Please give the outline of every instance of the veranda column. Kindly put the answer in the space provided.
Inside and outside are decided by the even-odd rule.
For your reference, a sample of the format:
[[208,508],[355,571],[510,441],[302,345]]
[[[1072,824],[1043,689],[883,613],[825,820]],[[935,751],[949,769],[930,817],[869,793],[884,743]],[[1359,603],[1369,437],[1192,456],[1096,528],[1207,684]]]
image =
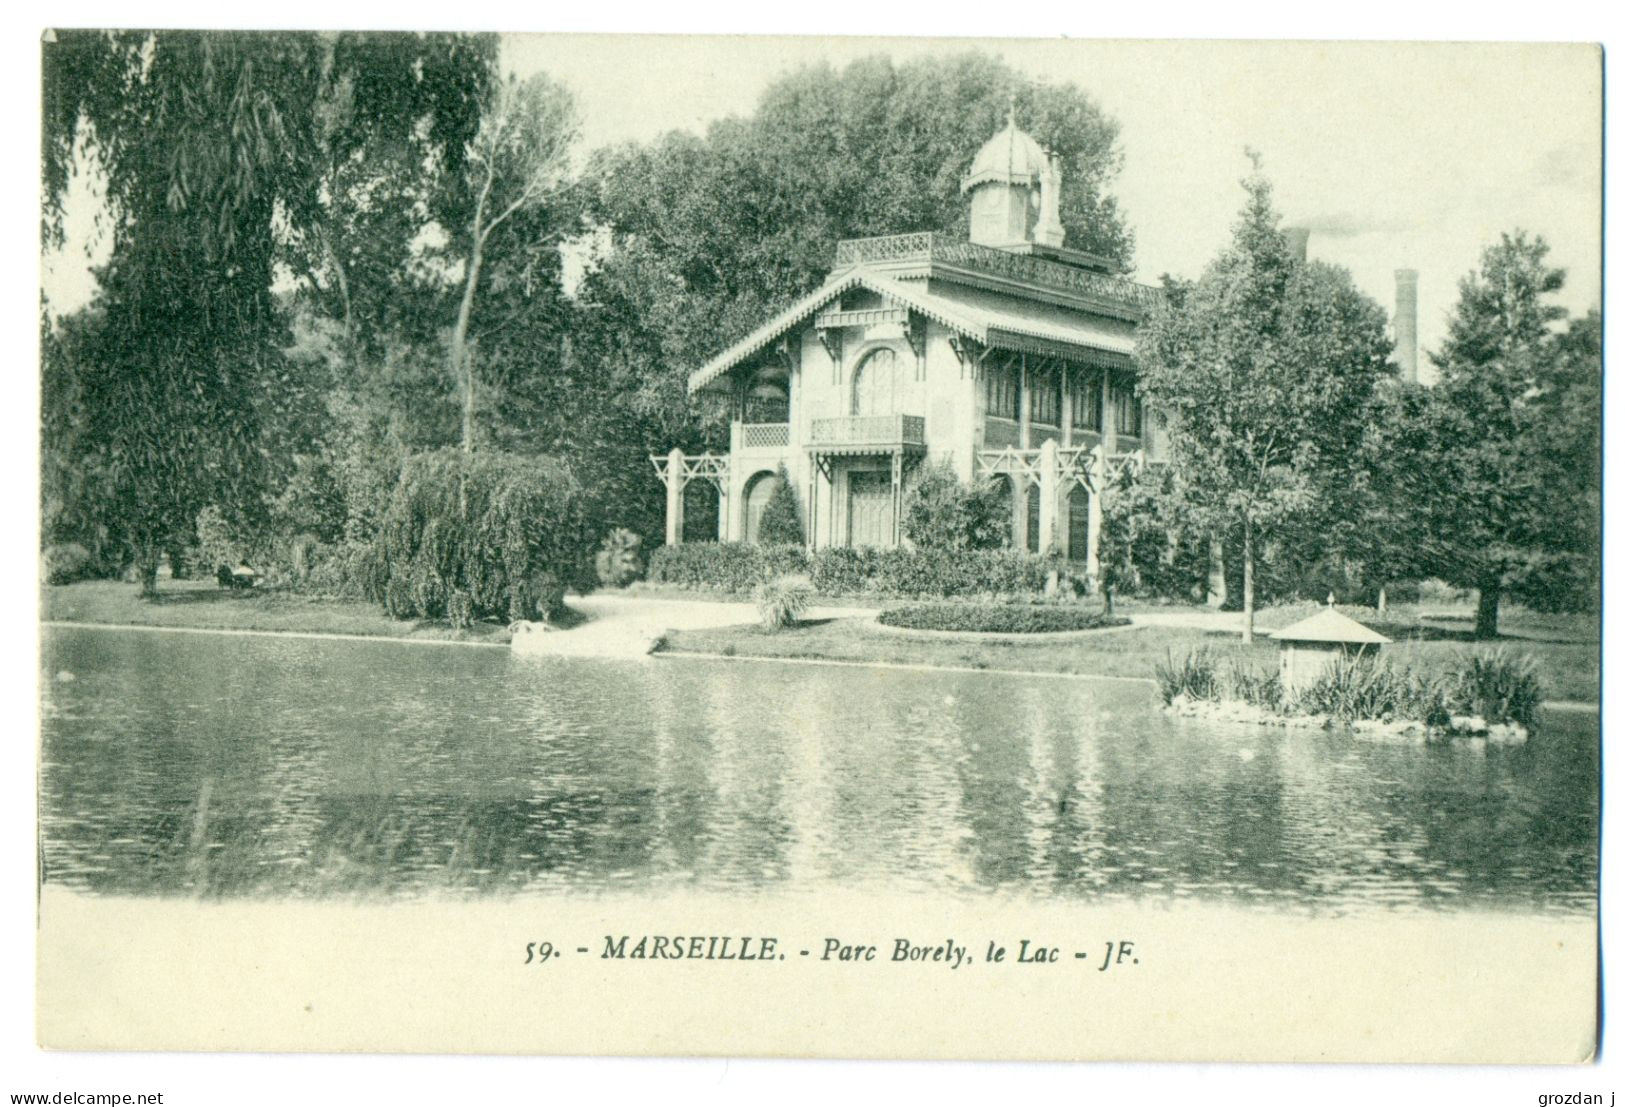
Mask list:
[[1111,371],[1102,369],[1101,399],[1102,441],[1108,455],[1117,454],[1117,423],[1115,409],[1115,389],[1113,388]]
[[1089,474],[1088,493],[1088,523],[1086,545],[1086,568],[1092,594],[1100,591],[1100,548],[1103,523],[1103,508],[1101,492],[1105,483],[1105,445],[1101,444],[1091,451],[1087,462]]
[[1051,438],[1044,441],[1039,452],[1039,487],[1040,499],[1039,522],[1039,553],[1045,555],[1056,552],[1060,501],[1060,486],[1058,450],[1055,440]]
[[1027,551],[1027,530],[1028,514],[1027,510],[1028,482],[1026,478],[1013,473],[1008,476],[1012,492],[1011,547],[1019,551]]
[[722,542],[730,541],[733,532],[731,510],[734,499],[731,493],[731,483],[732,477],[731,473],[715,483],[718,497],[717,522],[717,541]]
[[681,544],[683,535],[684,487],[686,480],[686,464],[684,455],[680,448],[674,448],[668,453],[666,475],[666,543],[673,546]]

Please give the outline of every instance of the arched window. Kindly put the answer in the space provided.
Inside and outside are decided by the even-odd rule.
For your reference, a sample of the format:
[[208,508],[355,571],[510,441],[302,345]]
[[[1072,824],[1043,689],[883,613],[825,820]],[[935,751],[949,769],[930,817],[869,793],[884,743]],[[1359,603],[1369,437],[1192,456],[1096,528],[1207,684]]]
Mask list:
[[744,542],[753,544],[760,543],[760,525],[763,512],[782,482],[776,473],[763,471],[752,478],[746,489],[745,502],[746,509]]
[[852,414],[856,416],[893,414],[896,409],[898,374],[898,359],[895,351],[888,347],[881,347],[870,352],[856,368],[852,388]]

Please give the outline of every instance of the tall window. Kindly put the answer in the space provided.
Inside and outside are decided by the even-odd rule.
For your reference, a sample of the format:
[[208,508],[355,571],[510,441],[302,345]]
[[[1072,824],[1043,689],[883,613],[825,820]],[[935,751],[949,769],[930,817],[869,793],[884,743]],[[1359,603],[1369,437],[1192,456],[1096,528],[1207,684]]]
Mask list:
[[1020,390],[1019,370],[1011,365],[993,370],[987,374],[988,388],[988,415],[995,417],[1013,420],[1019,418]]
[[1029,382],[1032,392],[1031,422],[1046,426],[1060,426],[1061,390],[1058,375],[1035,378],[1029,376]]
[[882,347],[874,350],[866,356],[855,371],[852,396],[852,414],[856,416],[891,414],[895,411],[898,357],[893,349]]
[[1071,398],[1072,427],[1098,433],[1102,430],[1101,415],[1101,375],[1095,371],[1082,371],[1075,380]]
[[1125,388],[1114,393],[1115,427],[1117,434],[1139,436],[1142,428],[1142,406],[1136,395]]

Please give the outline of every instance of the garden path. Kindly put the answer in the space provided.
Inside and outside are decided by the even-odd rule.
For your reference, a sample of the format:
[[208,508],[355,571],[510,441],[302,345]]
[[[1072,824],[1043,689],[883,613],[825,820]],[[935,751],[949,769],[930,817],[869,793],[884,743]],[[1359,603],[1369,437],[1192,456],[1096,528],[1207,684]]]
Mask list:
[[[648,654],[667,631],[715,628],[754,622],[760,618],[753,603],[696,601],[631,596],[597,594],[571,598],[570,607],[585,617],[584,622],[568,630],[550,631],[531,623],[528,630],[515,627],[512,649],[525,655],[581,657],[640,657]],[[873,609],[815,606],[801,617],[806,620],[875,616]]]

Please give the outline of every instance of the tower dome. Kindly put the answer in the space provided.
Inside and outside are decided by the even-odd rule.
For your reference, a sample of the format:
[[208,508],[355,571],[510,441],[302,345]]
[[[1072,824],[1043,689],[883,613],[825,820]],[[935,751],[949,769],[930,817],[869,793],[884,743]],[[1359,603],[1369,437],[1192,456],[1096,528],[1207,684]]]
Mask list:
[[968,192],[980,185],[994,183],[1034,186],[1039,183],[1048,165],[1048,158],[1036,140],[1026,132],[1016,127],[1013,110],[1004,128],[985,143],[978,152],[967,175],[962,179],[962,192]]
[[1013,103],[1005,126],[981,147],[962,181],[962,193],[970,194],[970,236],[972,243],[1006,249],[1029,250],[1036,246],[1058,248],[1063,245],[1065,233],[1059,218],[1060,169],[1058,162],[1050,157],[1030,134],[1016,127]]

